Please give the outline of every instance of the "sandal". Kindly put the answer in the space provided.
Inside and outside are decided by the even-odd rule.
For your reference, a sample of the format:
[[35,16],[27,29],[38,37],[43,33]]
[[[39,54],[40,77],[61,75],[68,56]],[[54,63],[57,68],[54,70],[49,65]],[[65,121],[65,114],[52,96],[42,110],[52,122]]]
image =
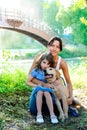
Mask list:
[[36,122],[39,123],[44,123],[44,120],[42,115],[37,115],[36,118]]
[[51,115],[50,117],[52,125],[53,124],[57,124],[58,122],[58,120],[56,116],[55,115]]

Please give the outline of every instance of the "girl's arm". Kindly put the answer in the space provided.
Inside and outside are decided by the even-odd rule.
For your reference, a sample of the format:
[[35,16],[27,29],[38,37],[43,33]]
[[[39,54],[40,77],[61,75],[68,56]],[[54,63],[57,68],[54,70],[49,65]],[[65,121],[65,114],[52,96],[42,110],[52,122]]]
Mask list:
[[26,83],[28,86],[37,87],[39,85],[45,87],[51,88],[52,87],[51,84],[42,82],[43,81],[38,80],[35,78],[34,78],[30,75],[29,74],[27,81],[26,79]]
[[26,81],[26,84],[29,86],[36,87],[38,85],[32,82],[33,77],[30,75],[29,75]]
[[32,82],[38,85],[40,85],[44,87],[51,88],[53,86],[51,84],[43,82],[44,81],[37,80],[35,77],[34,79],[33,77]]

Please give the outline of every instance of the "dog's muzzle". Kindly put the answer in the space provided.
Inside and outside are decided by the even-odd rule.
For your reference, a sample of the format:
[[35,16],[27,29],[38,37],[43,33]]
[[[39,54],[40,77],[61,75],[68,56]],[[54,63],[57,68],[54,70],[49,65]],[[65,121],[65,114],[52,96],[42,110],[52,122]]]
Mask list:
[[45,79],[48,79],[53,77],[53,74],[48,74],[46,70],[44,70],[45,75]]
[[48,79],[53,77],[53,74],[47,74],[46,76],[45,74],[45,79]]

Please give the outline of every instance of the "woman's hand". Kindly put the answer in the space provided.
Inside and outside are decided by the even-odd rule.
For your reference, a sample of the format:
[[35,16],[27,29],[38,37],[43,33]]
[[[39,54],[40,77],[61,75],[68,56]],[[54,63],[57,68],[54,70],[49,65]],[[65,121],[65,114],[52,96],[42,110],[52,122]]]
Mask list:
[[72,104],[73,98],[71,97],[70,96],[67,100],[67,104],[69,105]]

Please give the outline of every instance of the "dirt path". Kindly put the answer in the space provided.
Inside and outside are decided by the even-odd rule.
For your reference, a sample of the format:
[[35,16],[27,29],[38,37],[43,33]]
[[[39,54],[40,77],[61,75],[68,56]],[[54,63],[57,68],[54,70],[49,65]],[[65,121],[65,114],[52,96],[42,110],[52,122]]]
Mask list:
[[84,106],[87,110],[87,89],[85,87],[84,89],[80,89],[74,90],[74,98],[75,96],[77,100],[78,99],[81,103],[83,107]]

